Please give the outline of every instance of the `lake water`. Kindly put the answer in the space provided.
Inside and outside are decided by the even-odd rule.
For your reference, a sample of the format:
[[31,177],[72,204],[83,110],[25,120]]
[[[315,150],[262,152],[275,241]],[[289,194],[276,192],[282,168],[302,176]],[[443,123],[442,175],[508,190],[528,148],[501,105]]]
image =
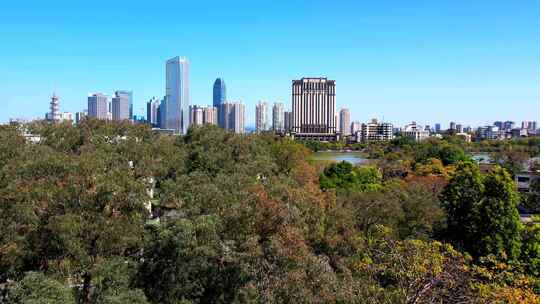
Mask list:
[[346,161],[351,163],[355,165],[365,163],[367,160],[361,152],[353,152],[355,151],[347,152],[335,152],[331,151],[331,152],[322,151],[320,152],[316,152],[312,154],[311,159],[318,161],[328,161],[337,162]]
[[490,154],[485,152],[481,152],[477,153],[472,153],[471,156],[477,163],[482,164],[490,164],[494,161],[493,160]]

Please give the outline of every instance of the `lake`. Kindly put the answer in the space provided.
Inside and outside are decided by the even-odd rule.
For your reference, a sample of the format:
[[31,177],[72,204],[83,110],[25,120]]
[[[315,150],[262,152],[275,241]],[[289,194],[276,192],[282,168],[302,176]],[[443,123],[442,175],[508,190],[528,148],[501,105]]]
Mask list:
[[317,161],[326,161],[337,162],[346,161],[352,163],[353,165],[365,163],[367,160],[362,152],[350,151],[345,152],[325,151],[319,151],[321,152],[316,152],[312,154],[311,159]]

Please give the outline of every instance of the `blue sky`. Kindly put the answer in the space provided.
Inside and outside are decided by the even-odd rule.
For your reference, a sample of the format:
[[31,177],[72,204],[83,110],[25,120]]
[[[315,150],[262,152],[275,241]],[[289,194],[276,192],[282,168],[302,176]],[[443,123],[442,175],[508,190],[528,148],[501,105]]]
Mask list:
[[211,104],[213,82],[217,76],[225,78],[229,99],[245,101],[249,123],[253,123],[255,102],[260,99],[283,102],[290,108],[290,80],[308,76],[325,76],[336,80],[338,107],[350,107],[353,119],[363,121],[376,117],[399,124],[415,120],[422,124],[439,122],[446,124],[452,120],[475,126],[498,120],[540,120],[540,1],[483,0],[411,1],[318,1],[275,0],[249,1],[101,1],[31,1],[3,1],[0,7],[0,94],[3,106],[0,112],[0,121],[6,121],[11,117],[41,117],[48,109],[49,96],[55,91],[61,96],[61,111],[79,111],[86,108],[86,94],[99,91],[110,94],[117,89],[133,89],[135,99],[134,113],[143,114],[142,107],[149,98],[165,94],[164,67],[167,59],[177,55],[190,59],[192,104]]

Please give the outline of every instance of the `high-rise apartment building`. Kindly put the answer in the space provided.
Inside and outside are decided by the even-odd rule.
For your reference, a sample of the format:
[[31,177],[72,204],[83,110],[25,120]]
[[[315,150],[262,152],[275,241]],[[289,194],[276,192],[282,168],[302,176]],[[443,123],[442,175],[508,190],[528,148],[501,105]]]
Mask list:
[[167,108],[166,107],[167,103],[166,100],[167,100],[166,96],[164,96],[160,103],[159,107],[158,108],[158,127],[161,129],[166,129],[166,112]]
[[166,62],[166,100],[165,127],[168,129],[174,130],[175,133],[186,134],[189,127],[189,107],[190,103],[189,80],[189,64],[187,59],[178,57],[174,57]]
[[217,124],[217,108],[210,106],[205,107],[197,106],[190,106],[190,122],[192,125]]
[[393,125],[390,123],[378,122],[377,119],[372,119],[372,121],[366,124],[362,124],[361,132],[357,132],[357,141],[365,142],[374,141],[387,141],[393,139]]
[[522,129],[530,131],[536,131],[537,129],[537,122],[535,121],[523,121],[522,124],[521,129]]
[[111,103],[112,113],[112,119],[116,121],[130,120],[130,106],[129,95],[125,94],[120,91],[116,91]]
[[82,122],[82,120],[86,119],[87,115],[87,111],[83,111],[85,112],[76,112],[75,115],[75,123],[78,124],[81,122]]
[[273,106],[272,111],[272,129],[276,132],[283,132],[285,128],[284,123],[284,104],[280,102],[276,102]]
[[147,123],[151,125],[153,127],[158,127],[159,125],[158,121],[159,119],[159,113],[160,101],[158,98],[154,97],[148,101],[147,104],[146,113],[147,111],[146,119]]
[[245,133],[245,105],[241,102],[228,102],[226,101],[220,105],[219,112],[219,121],[223,124],[223,128],[232,131],[236,133]]
[[312,137],[318,139],[330,139],[334,137],[336,133],[335,102],[335,81],[324,78],[303,78],[299,80],[293,80],[292,87],[292,131],[296,137]]
[[226,100],[226,86],[223,78],[217,78],[214,83],[213,88],[213,106],[219,109],[219,105],[225,102]]
[[217,125],[218,117],[218,109],[217,107],[209,106],[208,107],[204,107],[203,114],[203,120],[204,124],[210,124]]
[[108,97],[101,93],[95,93],[88,96],[88,117],[96,119],[102,119],[104,120],[109,119],[109,108]]
[[351,134],[350,111],[348,109],[344,108],[340,110],[340,131],[343,136],[347,136],[351,135]]
[[512,130],[515,126],[515,122],[511,121],[505,121],[503,124],[502,128],[498,128],[500,129],[505,130]]
[[59,113],[59,121],[66,121],[72,123],[74,120],[73,113],[71,112],[63,112]]
[[193,125],[203,125],[204,123],[204,108],[199,106],[190,106],[190,124]]
[[259,132],[267,131],[269,129],[268,126],[269,125],[268,120],[268,103],[262,100],[257,103],[256,108],[256,131]]
[[351,126],[350,131],[353,136],[356,135],[357,132],[361,131],[361,129],[362,123],[358,121],[353,121],[351,124]]
[[292,115],[292,111],[285,111],[284,114],[284,131],[287,132],[291,132],[292,128],[292,121],[293,123]]

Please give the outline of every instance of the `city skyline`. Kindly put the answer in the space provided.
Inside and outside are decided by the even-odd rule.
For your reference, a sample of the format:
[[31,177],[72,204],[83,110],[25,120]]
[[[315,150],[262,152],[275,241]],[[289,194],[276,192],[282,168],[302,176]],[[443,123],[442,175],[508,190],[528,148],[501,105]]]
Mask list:
[[[184,6],[191,13],[181,20],[172,17],[180,4],[159,1],[150,8],[142,4],[119,2],[107,6],[101,1],[85,4],[50,1],[43,3],[37,2],[31,5],[8,3],[0,13],[0,26],[3,30],[4,47],[0,52],[0,81],[5,110],[0,112],[0,121],[5,122],[11,117],[41,117],[46,110],[43,105],[54,91],[62,100],[62,111],[77,112],[84,109],[88,93],[99,91],[110,94],[119,88],[132,89],[135,95],[133,113],[142,116],[146,101],[153,96],[162,96],[164,79],[163,61],[178,54],[188,57],[192,65],[191,104],[208,105],[212,103],[212,84],[218,76],[226,80],[231,100],[242,100],[250,110],[258,100],[284,101],[286,111],[290,109],[290,80],[305,77],[328,77],[337,81],[336,108],[349,107],[352,120],[367,121],[373,117],[402,125],[412,120],[425,124],[441,123],[447,126],[451,120],[475,126],[507,119],[516,121],[539,120],[540,104],[540,64],[536,59],[540,46],[533,37],[538,37],[540,19],[534,2],[479,1],[474,3],[459,1],[448,3],[397,4],[386,1],[376,4],[342,2],[333,4],[331,13],[325,10],[325,2],[315,0],[307,10],[298,10],[293,3],[264,4],[234,1],[212,5],[189,3]],[[103,7],[123,9],[124,15],[111,20],[100,13]],[[247,112],[247,125],[254,126],[255,116],[252,110]],[[323,45],[317,42],[322,35],[331,39]],[[122,26],[131,20],[149,20],[153,22],[129,22],[130,27]],[[214,43],[224,46],[217,53]]]

